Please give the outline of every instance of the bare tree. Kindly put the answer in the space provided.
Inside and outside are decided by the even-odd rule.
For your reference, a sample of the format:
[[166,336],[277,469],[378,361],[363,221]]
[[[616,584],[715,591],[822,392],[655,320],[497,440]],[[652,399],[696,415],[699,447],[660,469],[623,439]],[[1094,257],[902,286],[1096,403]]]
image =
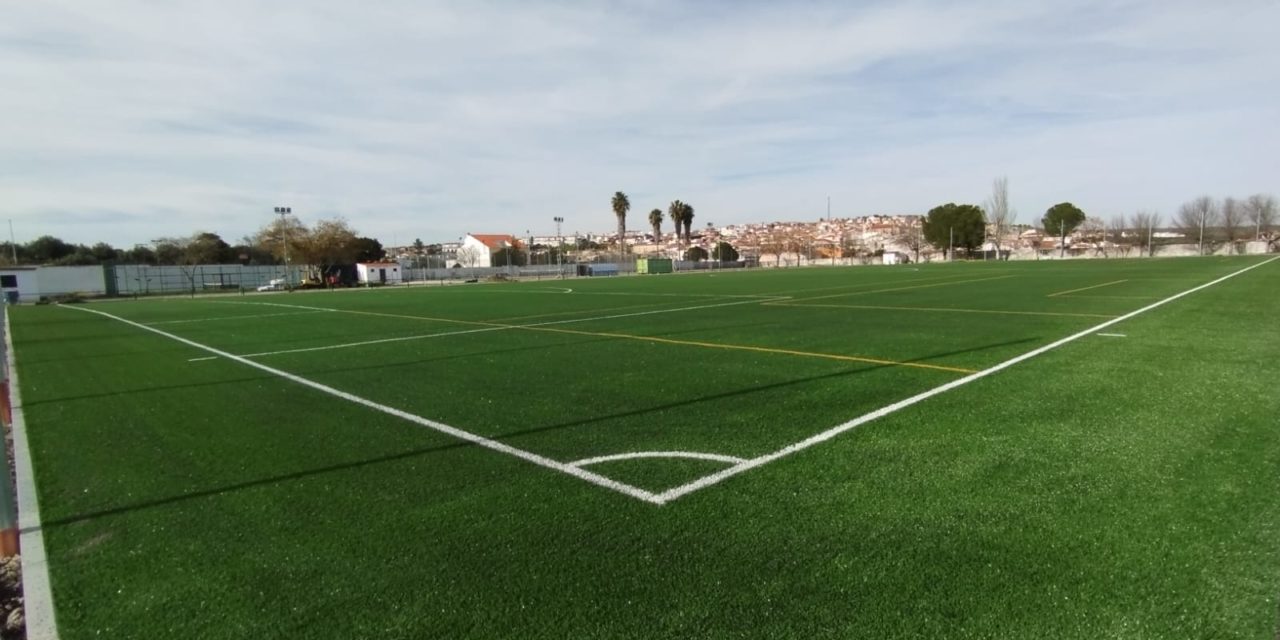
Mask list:
[[1095,255],[1100,254],[1108,258],[1105,248],[1105,243],[1106,233],[1105,224],[1100,217],[1088,217],[1080,227],[1079,236],[1082,240],[1091,244]]
[[471,246],[463,246],[457,250],[456,255],[458,262],[464,266],[471,268],[473,277],[475,275],[474,270],[478,263],[480,256],[480,252],[477,247]]
[[1242,203],[1231,197],[1226,197],[1222,203],[1220,216],[1223,236],[1233,251],[1241,252],[1244,246],[1237,246],[1237,242],[1242,235],[1246,212]]
[[1126,217],[1122,214],[1117,214],[1112,217],[1108,226],[1109,235],[1112,243],[1117,252],[1124,257],[1128,257],[1132,247],[1131,239],[1128,235],[1126,227]]
[[1174,224],[1187,239],[1196,239],[1199,255],[1205,255],[1205,243],[1208,239],[1212,251],[1213,230],[1218,223],[1220,215],[1218,204],[1209,196],[1202,196],[1183,204],[1180,208]]
[[[927,247],[919,226],[909,227],[901,228],[893,239],[896,243],[904,246],[913,253],[913,261],[918,264],[920,260],[921,251]],[[999,255],[998,248],[997,255]]]
[[782,267],[782,254],[786,247],[784,236],[776,230],[771,229],[761,238],[760,245],[760,251],[762,255],[771,255],[775,257],[775,267]]
[[1255,239],[1262,239],[1264,235],[1270,231],[1276,220],[1277,214],[1277,202],[1274,196],[1266,194],[1255,194],[1247,199],[1244,205],[1249,221],[1255,225]]
[[993,227],[994,243],[997,259],[1001,255],[1000,250],[1003,237],[1016,218],[1016,213],[1011,207],[1008,200],[1008,182],[1007,177],[1001,177],[993,181],[992,196],[983,204],[988,224]]
[[1155,228],[1161,224],[1161,217],[1158,212],[1142,210],[1132,214],[1130,225],[1134,231],[1138,246],[1150,257],[1154,255],[1154,246],[1153,239]]
[[798,268],[802,264],[801,257],[808,241],[801,228],[793,227],[787,230],[784,240],[784,248],[785,252],[795,255],[795,264]]

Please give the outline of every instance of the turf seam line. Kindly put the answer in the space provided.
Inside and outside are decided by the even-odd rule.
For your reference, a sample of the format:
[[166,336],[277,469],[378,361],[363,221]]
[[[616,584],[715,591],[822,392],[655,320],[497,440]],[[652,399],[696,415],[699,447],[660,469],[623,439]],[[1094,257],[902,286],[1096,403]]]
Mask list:
[[98,315],[118,321],[237,362],[336,397],[472,443],[493,450],[566,474],[595,485],[650,503],[661,504],[653,493],[640,488],[521,449],[436,421],[414,414],[278,369],[151,327],[101,311],[76,306],[60,305],[61,307]]
[[1109,286],[1129,281],[1126,279],[1125,279],[1089,286],[1080,288],[1052,293],[1047,295],[1046,297],[1055,297],[1062,296],[1078,292],[1090,290]]
[[9,314],[7,310],[4,320],[9,376],[14,460],[17,490],[19,537],[22,559],[22,583],[26,636],[30,640],[57,640],[58,634],[44,538],[23,409]]
[[912,307],[869,305],[783,303],[771,305],[772,306],[821,308],[837,308],[877,310],[940,312],[991,314],[1008,315],[1050,316],[1100,318],[1108,319],[1117,317],[1113,315],[1060,312],[1048,312],[976,309],[936,307]]
[[829,440],[859,426],[1005,369],[1079,339],[1201,290],[1280,259],[1274,257],[1176,294],[1136,310],[1071,335],[973,374],[966,376],[912,396],[858,417],[770,453],[752,459],[663,492],[656,496],[658,503],[666,503],[717,483],[736,475]]
[[[439,337],[504,330],[555,331],[551,329],[541,329],[549,326],[629,317],[758,303],[758,299],[709,305],[653,310],[641,312],[584,318],[576,318],[523,325],[503,324],[494,322],[461,320],[354,310],[298,307],[363,315],[368,315],[479,326],[482,328],[363,341],[250,354],[242,354],[241,357],[257,357],[282,354],[318,351]],[[276,303],[237,302],[229,302],[229,304],[238,304],[284,306],[295,306]]]
[[306,315],[320,313],[320,311],[298,311],[296,312],[287,312],[267,314],[259,314],[239,316],[222,316],[218,317],[174,320],[161,321],[142,323],[150,326],[154,326],[176,324],[183,324],[227,320],[236,320],[262,318],[286,316]]
[[[925,288],[930,288],[1010,278],[1016,277],[1012,275],[1004,275],[964,280],[953,280],[906,286],[898,286],[890,288],[848,292],[801,298],[792,298],[792,302],[804,302],[814,300],[892,292]],[[791,302],[766,302],[772,306],[787,306]]]

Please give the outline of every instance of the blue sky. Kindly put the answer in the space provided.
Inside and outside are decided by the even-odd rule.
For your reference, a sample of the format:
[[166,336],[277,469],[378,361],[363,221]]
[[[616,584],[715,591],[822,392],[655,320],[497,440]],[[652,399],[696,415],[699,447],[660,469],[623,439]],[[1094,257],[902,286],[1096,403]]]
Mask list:
[[677,2],[162,2],[6,2],[0,32],[0,219],[12,219],[19,242],[49,233],[74,242],[106,241],[121,246],[208,230],[234,241],[268,223],[273,206],[289,204],[305,223],[337,215],[385,244],[451,240],[466,232],[551,233],[554,215],[566,218],[565,231],[611,230],[610,196],[619,189],[632,197],[631,228],[644,228],[647,211],[679,198],[695,205],[698,224],[818,218],[832,197],[832,214],[919,213],[947,201],[982,203],[995,177],[1006,176],[1019,222],[1033,222],[1052,204],[1067,200],[1102,218],[1153,208],[1168,217],[1187,198],[1278,192],[1275,152],[1280,146],[1280,4],[1272,0],[1203,2]]

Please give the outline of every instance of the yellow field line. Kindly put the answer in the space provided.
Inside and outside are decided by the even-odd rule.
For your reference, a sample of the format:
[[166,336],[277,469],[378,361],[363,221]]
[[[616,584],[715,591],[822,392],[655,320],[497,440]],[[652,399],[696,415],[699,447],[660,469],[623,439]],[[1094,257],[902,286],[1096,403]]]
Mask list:
[[1100,288],[1129,281],[1125,279],[1114,281],[1086,287],[1063,291],[1048,294],[1047,297],[1056,297],[1078,292]]
[[541,327],[520,327],[515,328],[537,331],[644,341],[675,345],[768,353],[875,364],[918,368],[968,374],[977,371],[972,369],[854,356],[754,346],[674,339],[650,336]]
[[762,304],[778,306],[785,306],[794,302],[802,302],[812,300],[890,292],[951,285],[1011,278],[1015,276],[1009,275],[962,280],[954,280],[925,284],[878,289],[866,291],[858,291],[795,299],[785,302],[771,302]]
[[967,374],[973,373],[977,370],[955,367],[873,358],[752,346],[681,340],[649,336],[564,329],[541,326],[527,326],[479,321],[472,321],[346,309],[334,309],[334,311],[362,315],[457,323],[467,325],[555,333],[636,340],[677,345],[770,353],[845,361],[935,370]]
[[781,306],[808,307],[819,308],[837,308],[883,310],[939,312],[970,313],[1009,315],[1060,316],[1068,317],[1099,318],[1107,319],[1117,317],[1113,315],[1078,313],[1056,312],[1021,311],[975,309],[957,308],[911,307],[866,305],[818,304],[790,304]]

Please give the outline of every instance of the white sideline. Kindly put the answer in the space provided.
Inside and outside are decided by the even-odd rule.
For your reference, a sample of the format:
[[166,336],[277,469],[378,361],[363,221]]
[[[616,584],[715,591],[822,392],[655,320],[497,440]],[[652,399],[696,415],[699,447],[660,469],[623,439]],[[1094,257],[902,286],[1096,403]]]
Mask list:
[[57,640],[58,636],[46,552],[24,416],[9,314],[4,317],[10,391],[14,460],[17,490],[19,539],[22,557],[24,615],[27,640]]
[[646,502],[661,504],[651,492],[527,451],[432,420],[391,407],[255,361],[239,356],[145,325],[104,312],[75,305],[60,305],[65,308],[103,316],[165,337],[260,370],[296,383],[322,392],[487,448],[516,457],[540,466],[555,470],[588,482]]
[[608,462],[624,460],[647,458],[679,458],[705,460],[736,464],[746,462],[746,460],[740,457],[718,454],[682,451],[646,451],[598,456],[582,459],[567,463],[570,466],[579,467]]
[[718,483],[728,478],[831,439],[861,425],[982,378],[1146,312],[1190,294],[1209,287],[1256,268],[1280,259],[1274,257],[1187,290],[1036,349],[1005,361],[986,369],[923,392],[861,416],[773,452],[752,459],[658,494],[656,502],[662,504],[696,491]]

